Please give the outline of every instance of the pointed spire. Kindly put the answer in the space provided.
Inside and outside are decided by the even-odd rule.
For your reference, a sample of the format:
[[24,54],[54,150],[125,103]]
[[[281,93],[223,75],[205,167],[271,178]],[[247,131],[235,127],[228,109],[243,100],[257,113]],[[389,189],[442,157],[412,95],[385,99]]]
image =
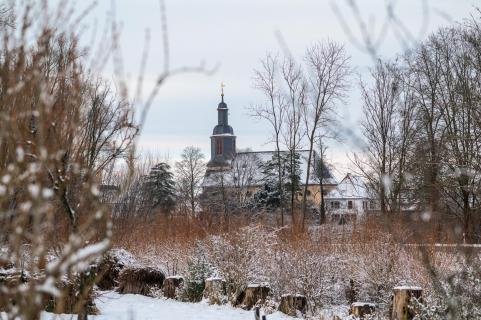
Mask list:
[[223,103],[224,101],[224,89],[225,85],[222,81],[221,84],[221,97]]

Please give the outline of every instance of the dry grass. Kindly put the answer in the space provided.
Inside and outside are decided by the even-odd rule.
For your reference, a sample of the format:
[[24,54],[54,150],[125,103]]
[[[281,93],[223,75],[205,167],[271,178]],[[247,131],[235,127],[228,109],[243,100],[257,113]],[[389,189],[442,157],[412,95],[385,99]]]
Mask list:
[[426,296],[440,298],[446,293],[439,288],[440,280],[444,283],[452,275],[462,271],[468,261],[463,251],[454,247],[446,248],[434,246],[437,242],[456,243],[450,230],[451,225],[447,224],[440,229],[437,223],[415,222],[407,218],[392,218],[388,220],[373,216],[347,225],[332,223],[311,227],[309,232],[299,233],[289,227],[279,228],[269,224],[253,223],[249,216],[230,216],[231,228],[226,232],[217,217],[201,217],[193,219],[181,216],[170,217],[159,215],[149,219],[130,221],[122,221],[114,226],[114,245],[130,250],[146,263],[160,268],[170,275],[184,274],[197,248],[201,247],[209,263],[225,280],[229,300],[234,303],[237,297],[249,283],[269,282],[273,299],[280,299],[281,294],[304,294],[308,299],[308,306],[311,311],[320,309],[327,305],[347,304],[352,299],[371,301],[388,307],[393,287],[399,285],[419,285],[424,288]]

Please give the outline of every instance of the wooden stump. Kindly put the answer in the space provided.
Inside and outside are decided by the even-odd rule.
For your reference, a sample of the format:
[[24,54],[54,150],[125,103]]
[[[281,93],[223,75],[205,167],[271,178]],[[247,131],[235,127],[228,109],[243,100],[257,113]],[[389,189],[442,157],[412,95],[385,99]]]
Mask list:
[[301,295],[295,295],[285,294],[287,295],[282,295],[280,304],[278,310],[290,316],[296,316],[297,312],[298,311],[299,311],[304,314],[306,312],[307,304],[307,300],[305,296]]
[[159,270],[155,268],[145,267],[126,267],[120,272],[119,279],[119,286],[117,291],[122,294],[139,294],[149,296],[153,295],[153,292],[162,288],[162,285],[165,278],[164,274]]
[[422,295],[422,288],[418,287],[406,286],[400,286],[393,289],[394,291],[392,303],[392,309],[391,320],[408,320],[413,319],[416,314],[413,310],[408,307],[411,301],[411,297],[412,298],[420,299]]
[[351,304],[350,309],[350,315],[363,319],[365,315],[367,315],[371,314],[375,311],[376,305],[372,303],[364,302],[355,302]]
[[95,267],[95,271],[97,274],[98,281],[96,283],[100,290],[111,290],[118,286],[119,282],[119,277],[122,270],[130,265],[135,260],[132,254],[125,250],[121,249],[116,249],[108,251],[96,264]]
[[258,303],[264,303],[270,291],[270,289],[267,285],[263,284],[249,284],[244,291],[242,295],[243,295],[241,306],[246,309],[249,310]]
[[205,280],[205,286],[203,296],[204,294],[204,299],[207,299],[209,304],[222,304],[226,302],[226,283],[223,279],[219,278],[209,278]]
[[179,276],[170,276],[165,279],[163,283],[163,293],[166,298],[175,299],[177,296],[177,290],[183,283],[183,278]]

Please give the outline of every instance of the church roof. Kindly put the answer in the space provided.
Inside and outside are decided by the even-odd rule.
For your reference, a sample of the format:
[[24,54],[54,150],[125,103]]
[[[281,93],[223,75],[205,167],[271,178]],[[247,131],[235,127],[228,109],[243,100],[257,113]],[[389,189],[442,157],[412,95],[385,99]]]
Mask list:
[[[224,186],[232,186],[239,185],[238,181],[234,181],[234,178],[240,179],[244,178],[248,175],[249,182],[244,181],[243,185],[255,187],[263,185],[263,177],[261,168],[262,164],[271,161],[276,152],[274,151],[261,151],[257,152],[251,151],[246,152],[237,152],[236,157],[231,163],[231,169],[218,172],[208,172],[204,178],[202,185],[204,187],[210,187],[219,186],[222,177]],[[298,150],[300,157],[300,174],[301,184],[305,184],[309,150]],[[336,185],[337,181],[331,173],[329,169],[323,163],[322,167],[323,175],[323,183],[326,185]],[[315,174],[314,169],[319,160],[318,154],[314,152],[312,162],[309,184],[314,184],[318,185],[319,181]],[[289,151],[281,151],[282,154],[287,154]],[[244,171],[240,174],[234,170]]]
[[232,127],[229,125],[225,125],[216,125],[213,130],[213,134],[211,135],[233,135],[234,133]]

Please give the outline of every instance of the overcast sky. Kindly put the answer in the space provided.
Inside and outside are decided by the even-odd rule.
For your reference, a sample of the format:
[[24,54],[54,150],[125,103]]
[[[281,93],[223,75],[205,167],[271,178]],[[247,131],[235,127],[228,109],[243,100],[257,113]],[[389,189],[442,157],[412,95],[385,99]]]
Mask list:
[[[328,38],[345,44],[347,51],[352,57],[352,65],[362,76],[373,61],[367,54],[354,45],[346,33],[333,9],[334,2],[345,17],[356,38],[360,40],[360,33],[346,1],[335,0],[166,0],[166,7],[171,63],[172,67],[197,65],[204,60],[208,67],[220,64],[217,72],[211,76],[199,74],[183,74],[170,79],[161,89],[149,113],[140,141],[140,148],[176,160],[183,148],[189,145],[200,147],[208,158],[210,151],[209,137],[217,120],[216,108],[220,98],[220,83],[225,82],[225,99],[230,110],[229,120],[237,137],[238,148],[250,148],[254,150],[268,150],[273,148],[268,143],[270,133],[266,123],[256,121],[248,115],[246,108],[263,100],[252,86],[253,69],[259,67],[259,60],[268,52],[277,52],[281,49],[276,36],[276,29],[282,34],[288,47],[296,57],[301,57],[307,46]],[[155,0],[116,0],[115,5],[117,19],[122,23],[121,34],[121,49],[125,71],[132,80],[137,77],[143,50],[145,30],[149,29],[151,36],[150,48],[145,77],[145,91],[149,90],[156,76],[162,71],[163,51],[159,2]],[[459,21],[474,13],[475,0],[432,0],[427,2],[428,10],[427,21],[421,0],[401,0],[395,5],[395,13],[418,39],[422,39],[439,27]],[[362,15],[374,34],[378,33],[386,16],[385,0],[359,0]],[[358,77],[353,77],[353,86],[348,104],[339,106],[342,123],[356,131],[361,114],[359,92],[356,88]],[[354,150],[355,144],[348,140],[344,143],[331,142],[328,152],[330,160],[335,166],[337,175],[343,175],[347,169],[346,153]],[[381,55],[391,57],[404,50],[399,37],[390,29],[380,47]],[[95,19],[97,28],[105,21],[106,13],[111,10],[111,1],[101,0],[93,13],[83,22],[91,28]],[[426,21],[428,27],[420,34]],[[107,77],[111,76],[108,71],[104,71]]]

